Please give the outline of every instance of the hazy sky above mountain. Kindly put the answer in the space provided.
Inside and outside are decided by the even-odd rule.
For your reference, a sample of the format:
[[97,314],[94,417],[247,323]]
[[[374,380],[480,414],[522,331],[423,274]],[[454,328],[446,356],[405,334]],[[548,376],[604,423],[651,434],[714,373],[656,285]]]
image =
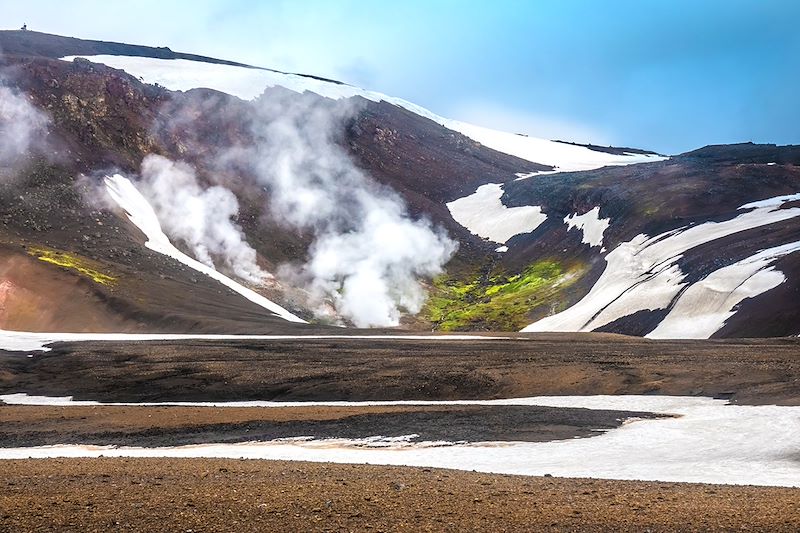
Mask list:
[[746,141],[800,144],[800,33],[796,29],[800,8],[798,0],[497,0],[490,2],[443,0],[368,1],[364,0],[220,0],[111,2],[91,1],[0,0],[0,27],[17,28],[26,22],[32,30],[88,38],[161,46],[279,69],[330,77],[410,100],[445,116],[543,137],[650,148],[672,154],[708,144]]

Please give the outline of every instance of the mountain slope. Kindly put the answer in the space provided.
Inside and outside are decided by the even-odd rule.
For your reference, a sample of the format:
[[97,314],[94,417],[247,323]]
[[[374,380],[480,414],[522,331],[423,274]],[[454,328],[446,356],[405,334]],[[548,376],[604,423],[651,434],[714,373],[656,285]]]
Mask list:
[[[577,145],[498,132],[444,118],[409,102],[336,82],[157,49],[20,32],[0,32],[7,84],[48,116],[47,132],[20,157],[5,162],[0,234],[6,247],[6,301],[17,303],[3,315],[0,327],[41,330],[75,323],[16,318],[27,301],[46,308],[42,294],[20,280],[18,262],[34,263],[86,315],[114,317],[110,322],[86,321],[88,330],[271,331],[294,327],[238,294],[171,258],[143,248],[145,238],[110,199],[102,179],[121,173],[152,203],[165,232],[182,253],[213,265],[223,274],[269,298],[288,317],[369,325],[399,323],[414,329],[599,330],[651,336],[772,336],[800,334],[797,305],[800,228],[794,194],[800,192],[800,148],[750,144],[710,147],[667,159],[643,150]],[[92,262],[93,270],[117,273],[114,286],[102,285],[74,268],[45,263],[37,246]],[[167,205],[166,197],[180,195],[202,212],[197,224],[180,224],[191,212]],[[213,295],[223,294],[231,307],[220,313]],[[784,195],[772,205],[747,205]],[[423,306],[420,289],[430,296]]]

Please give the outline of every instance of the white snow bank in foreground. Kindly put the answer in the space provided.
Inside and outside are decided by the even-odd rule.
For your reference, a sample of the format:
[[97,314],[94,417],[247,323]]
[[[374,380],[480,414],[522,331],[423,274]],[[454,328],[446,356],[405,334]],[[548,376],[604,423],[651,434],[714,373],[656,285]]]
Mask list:
[[[780,209],[781,204],[800,195],[773,198],[739,207],[752,210],[724,222],[709,222],[664,233],[652,238],[642,234],[627,242],[621,244],[606,256],[606,269],[587,295],[576,304],[564,311],[537,321],[521,330],[527,332],[556,331],[591,331],[637,311],[664,309],[670,306],[686,285],[685,276],[677,264],[683,253],[692,248],[735,233],[800,216],[800,208]],[[741,278],[742,272],[749,272],[756,266],[764,267],[772,260],[762,257],[750,263],[718,272],[710,282],[719,288],[721,279],[730,277]],[[776,282],[774,276],[764,274],[739,291],[732,301],[739,295],[756,296],[756,290],[767,290]],[[707,324],[724,322],[730,309],[717,308],[718,318],[703,317]],[[691,306],[697,312],[708,313],[708,308]],[[683,336],[677,329],[670,329],[668,333]],[[736,287],[732,282],[725,286]]]
[[[317,440],[293,439],[235,444],[210,444],[156,448],[68,445],[0,449],[0,459],[64,457],[216,457],[421,466],[458,469],[505,474],[539,475],[550,474],[555,476],[783,486],[800,486],[800,463],[796,457],[800,433],[800,407],[756,406],[731,406],[722,401],[703,398],[652,396],[574,396],[529,398],[465,403],[503,405],[530,405],[642,411],[682,415],[676,418],[630,421],[597,437],[538,443],[512,442],[455,443],[409,442],[410,437]],[[347,402],[348,405],[373,405],[377,402]],[[456,402],[423,402],[427,404],[451,404]],[[388,405],[408,402],[384,402]]]
[[80,57],[115,68],[123,70],[147,83],[157,83],[171,90],[185,91],[195,88],[209,88],[230,94],[246,100],[251,100],[259,96],[268,87],[278,86],[300,93],[307,91],[332,99],[338,99],[358,96],[376,102],[384,101],[410,111],[460,133],[490,148],[533,162],[558,167],[559,171],[587,170],[610,165],[623,165],[664,160],[662,156],[633,154],[617,155],[594,151],[587,148],[495,130],[445,118],[408,101],[344,84],[335,83],[298,75],[257,69],[179,59],[175,60],[124,56],[96,55],[92,56],[68,56],[61,59],[68,61]]
[[431,342],[468,340],[472,341],[513,339],[513,337],[468,335],[231,335],[209,334],[177,334],[99,333],[47,333],[0,330],[0,350],[29,352],[34,351],[50,351],[47,345],[57,342],[136,342],[159,341],[187,341],[198,340],[219,341],[234,340],[284,341],[291,340],[300,342],[316,339],[346,340],[361,339],[395,341],[427,341]]
[[163,232],[155,212],[148,202],[128,179],[116,173],[116,175],[104,178],[107,190],[112,199],[126,212],[130,221],[141,230],[147,238],[146,247],[157,252],[173,258],[193,269],[212,278],[241,295],[248,300],[270,311],[276,315],[288,321],[300,323],[306,322],[277,304],[217,271],[213,268],[190,257],[177,249]]
[[475,193],[445,204],[454,220],[474,234],[501,244],[518,234],[531,232],[547,219],[546,215],[542,213],[540,206],[506,207],[501,200],[503,193],[502,185],[493,183],[480,186]]
[[568,229],[576,228],[582,231],[582,242],[588,244],[593,247],[603,245],[603,235],[610,225],[610,218],[601,219],[599,215],[600,207],[598,206],[580,216],[575,213],[564,218],[564,222],[568,225]]
[[[291,407],[363,407],[386,406],[541,406],[554,407],[617,410],[632,410],[668,414],[678,414],[688,405],[726,405],[728,401],[701,397],[613,395],[577,396],[546,396],[480,400],[433,400],[357,401],[248,401],[184,402],[180,401],[168,402],[103,402],[88,400],[73,400],[72,396],[57,397],[30,395],[22,393],[0,395],[0,401],[9,405],[72,406],[135,406],[234,407],[274,408]],[[634,402],[637,408],[629,408]]]

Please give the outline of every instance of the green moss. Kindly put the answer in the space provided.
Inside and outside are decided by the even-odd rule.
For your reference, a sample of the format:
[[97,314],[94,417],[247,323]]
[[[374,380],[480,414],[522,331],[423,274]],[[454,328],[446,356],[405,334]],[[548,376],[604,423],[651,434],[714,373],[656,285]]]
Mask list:
[[33,256],[42,261],[75,271],[82,275],[91,279],[96,283],[104,285],[112,285],[116,282],[116,278],[100,271],[95,268],[97,265],[90,261],[69,253],[40,247],[30,247],[27,252]]
[[531,265],[519,274],[511,276],[497,275],[484,280],[463,281],[444,277],[434,279],[434,288],[424,310],[426,316],[439,330],[450,331],[470,329],[517,330],[528,324],[527,314],[534,308],[543,305],[558,305],[560,291],[580,277],[581,268],[566,269],[561,263],[551,260],[543,260]]
[[645,206],[641,209],[641,213],[643,217],[648,218],[654,217],[660,210],[659,206]]

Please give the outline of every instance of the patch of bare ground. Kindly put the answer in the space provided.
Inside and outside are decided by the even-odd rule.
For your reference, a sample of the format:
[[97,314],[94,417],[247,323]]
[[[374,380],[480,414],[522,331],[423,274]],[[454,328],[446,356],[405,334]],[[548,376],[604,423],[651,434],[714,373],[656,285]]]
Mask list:
[[799,491],[795,489],[642,482],[544,478],[482,474],[437,469],[261,461],[186,459],[105,459],[89,460],[63,459],[0,462],[0,531],[194,531],[620,531],[797,531],[800,527]]

